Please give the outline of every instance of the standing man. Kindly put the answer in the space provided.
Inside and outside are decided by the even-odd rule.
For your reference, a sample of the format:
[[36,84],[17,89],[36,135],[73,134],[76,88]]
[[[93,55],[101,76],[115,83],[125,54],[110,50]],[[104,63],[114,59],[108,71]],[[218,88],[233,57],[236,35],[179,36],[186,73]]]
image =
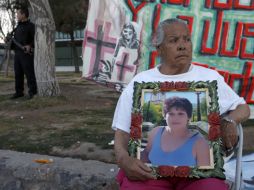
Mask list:
[[37,92],[37,87],[35,75],[34,70],[34,53],[33,51],[34,45],[35,25],[28,20],[29,14],[28,8],[25,7],[21,7],[17,9],[16,16],[18,21],[18,25],[17,26],[14,30],[14,35],[12,41],[12,48],[14,49],[15,53],[14,61],[15,83],[15,94],[10,99],[14,99],[25,96],[24,95],[24,73],[25,75],[27,80],[27,84],[29,89],[28,94],[29,99],[33,98],[33,97]]

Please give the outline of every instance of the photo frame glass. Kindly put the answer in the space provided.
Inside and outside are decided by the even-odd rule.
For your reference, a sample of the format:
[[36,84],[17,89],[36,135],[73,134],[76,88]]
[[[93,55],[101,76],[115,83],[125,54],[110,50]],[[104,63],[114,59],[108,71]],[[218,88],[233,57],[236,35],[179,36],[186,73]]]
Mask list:
[[220,133],[220,121],[217,91],[217,81],[210,82],[170,82],[158,83],[135,83],[131,130],[131,138],[129,144],[129,151],[131,155],[142,161],[152,168],[155,175],[159,177],[167,177],[171,176],[184,177],[215,177],[224,179],[223,166],[224,163],[222,155]]

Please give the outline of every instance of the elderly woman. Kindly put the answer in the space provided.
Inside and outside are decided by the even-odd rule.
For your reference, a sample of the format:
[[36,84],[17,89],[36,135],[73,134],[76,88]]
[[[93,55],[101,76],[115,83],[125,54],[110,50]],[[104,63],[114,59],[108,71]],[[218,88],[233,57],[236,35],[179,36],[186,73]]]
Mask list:
[[167,19],[159,24],[156,35],[154,44],[156,47],[161,62],[157,67],[140,73],[135,76],[122,93],[117,105],[112,126],[115,131],[115,151],[118,164],[121,169],[119,173],[118,178],[121,190],[140,190],[144,189],[155,190],[212,190],[226,190],[227,186],[223,180],[214,178],[198,179],[180,178],[162,179],[156,180],[152,174],[151,168],[147,167],[142,161],[128,155],[128,146],[131,118],[133,90],[134,82],[139,82],[192,81],[211,81],[216,80],[218,84],[219,109],[221,114],[228,114],[221,124],[223,141],[225,148],[230,148],[237,142],[236,127],[237,123],[243,122],[244,120],[248,119],[250,112],[249,108],[244,99],[239,97],[225,82],[222,76],[215,71],[191,64],[192,56],[192,43],[190,33],[188,27],[183,21],[176,19]]
[[192,116],[192,104],[188,99],[179,97],[172,97],[164,100],[164,107],[163,114],[167,124],[167,126],[163,127],[160,126],[153,129],[148,135],[148,141],[147,145],[145,149],[142,153],[142,159],[144,162],[148,162],[154,165],[161,165],[184,166],[210,166],[210,154],[208,142],[197,132],[194,132],[188,129],[188,123]]

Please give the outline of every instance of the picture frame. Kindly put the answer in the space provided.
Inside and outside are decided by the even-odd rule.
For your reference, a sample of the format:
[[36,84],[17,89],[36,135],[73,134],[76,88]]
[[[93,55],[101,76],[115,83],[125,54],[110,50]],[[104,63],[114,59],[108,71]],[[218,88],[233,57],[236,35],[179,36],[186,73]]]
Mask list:
[[[152,168],[153,173],[157,178],[170,177],[208,178],[213,177],[225,179],[223,154],[221,147],[222,143],[220,136],[220,117],[217,90],[217,81],[199,81],[197,82],[141,82],[143,83],[134,82],[134,88],[129,142],[128,149],[130,156],[134,157],[141,160],[147,165]],[[191,107],[191,114],[187,117],[187,112],[184,119],[188,119],[187,130],[190,135],[187,140],[178,146],[176,146],[176,150],[180,147],[185,151],[183,147],[189,145],[189,140],[191,143],[192,136],[197,136],[198,141],[193,140],[192,147],[197,146],[199,141],[206,142],[208,147],[205,164],[197,165],[203,161],[197,160],[198,156],[188,155],[187,164],[178,161],[182,159],[178,157],[176,162],[171,163],[170,156],[165,160],[165,156],[159,156],[159,152],[153,159],[153,151],[161,150],[155,143],[159,140],[162,152],[165,152],[165,147],[174,151],[165,153],[175,154],[175,150],[169,145],[170,139],[160,140],[174,134],[167,134],[164,129],[169,130],[173,127],[178,125],[180,126],[179,122],[173,123],[171,121],[177,109],[170,108],[168,113],[165,112],[166,102],[172,101],[172,99],[186,100]],[[184,114],[187,108],[183,106],[181,110]],[[160,135],[157,131],[161,131],[164,136]],[[166,113],[171,115],[166,117]],[[190,160],[195,160],[190,164]],[[198,152],[197,155],[203,155]],[[156,146],[158,148],[150,148]],[[181,164],[177,165],[178,162]]]

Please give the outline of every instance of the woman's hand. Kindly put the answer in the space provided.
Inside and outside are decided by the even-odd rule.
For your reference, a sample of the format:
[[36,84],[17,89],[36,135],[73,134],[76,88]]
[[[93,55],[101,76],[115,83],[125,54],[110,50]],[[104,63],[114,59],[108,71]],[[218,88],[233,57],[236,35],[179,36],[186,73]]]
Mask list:
[[129,156],[128,152],[128,148],[129,134],[119,129],[115,132],[115,151],[117,162],[120,168],[124,170],[126,176],[131,180],[141,180],[156,179],[156,177],[152,175],[152,169],[145,165],[142,161],[135,158]]
[[142,161],[132,157],[128,156],[121,164],[120,162],[120,167],[125,171],[125,175],[131,180],[143,180],[141,181],[152,179],[156,179],[156,177],[152,175],[152,169],[145,165]]
[[226,120],[222,119],[221,124],[221,132],[222,142],[225,149],[225,150],[230,149],[231,149],[237,144],[238,140],[237,128],[237,124],[233,122],[230,122]]
[[[249,118],[250,114],[250,109],[248,105],[246,104],[241,104],[237,106],[236,109],[230,111],[226,117],[228,119],[222,119],[221,124],[221,133],[223,144],[226,150],[227,149],[231,149],[237,144],[238,140],[237,128],[237,124],[241,123],[245,121]],[[228,120],[232,120],[232,122],[231,122]]]

